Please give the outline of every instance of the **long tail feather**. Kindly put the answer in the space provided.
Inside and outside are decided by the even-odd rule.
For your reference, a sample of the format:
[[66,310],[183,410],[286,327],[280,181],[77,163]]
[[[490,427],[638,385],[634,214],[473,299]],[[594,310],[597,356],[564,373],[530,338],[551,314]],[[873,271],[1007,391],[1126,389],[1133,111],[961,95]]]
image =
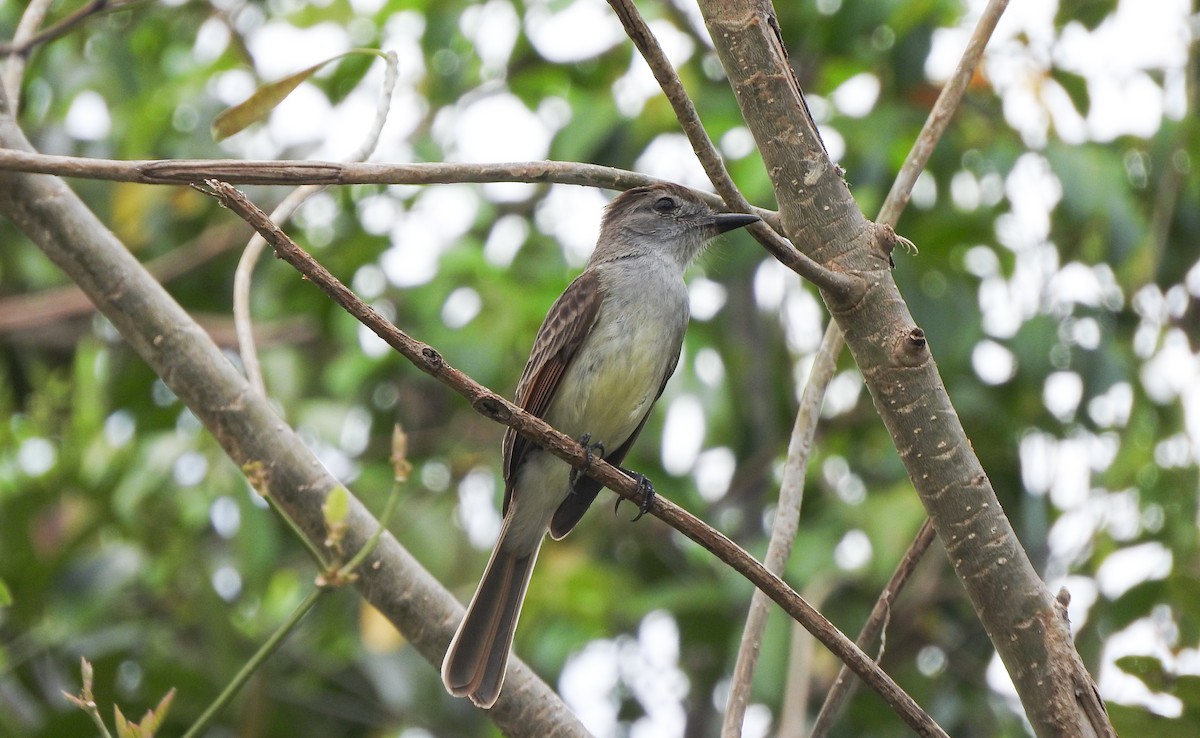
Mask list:
[[519,555],[506,550],[502,533],[474,596],[445,657],[442,668],[442,677],[447,690],[455,696],[468,696],[478,707],[490,708],[498,698],[504,678],[515,630],[538,551]]

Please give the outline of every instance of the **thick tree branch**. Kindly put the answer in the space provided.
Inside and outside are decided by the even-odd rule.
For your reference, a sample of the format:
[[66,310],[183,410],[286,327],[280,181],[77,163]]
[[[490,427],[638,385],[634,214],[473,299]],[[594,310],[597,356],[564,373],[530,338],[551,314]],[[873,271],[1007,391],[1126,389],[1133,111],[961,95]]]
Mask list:
[[[995,27],[1008,4],[1008,0],[991,0],[985,9],[952,76],[939,95],[885,200],[877,217],[877,222],[895,227],[908,202],[912,188],[961,103],[966,89],[976,70]],[[888,584],[880,594],[855,643],[866,652],[883,627],[890,605],[907,582],[908,576],[932,543],[933,530],[928,519],[906,552]],[[811,738],[823,738],[831,728],[841,706],[853,694],[857,682],[848,678],[849,671],[843,666],[827,694],[813,726]],[[827,329],[826,340],[836,331],[839,352],[842,344],[840,328],[832,321]]]
[[1039,736],[1113,734],[1110,725],[1093,725],[1078,700],[1096,701],[1090,678],[1075,651],[1067,628],[1055,612],[1053,599],[1020,546],[950,402],[921,329],[916,326],[887,268],[895,234],[868,221],[856,206],[841,175],[825,153],[791,69],[771,4],[765,0],[701,0],[701,7],[718,52],[774,185],[786,236],[817,261],[861,276],[871,287],[861,299],[849,304],[823,293],[862,372],[865,383],[979,617],[1013,679],[1030,720]]
[[[232,186],[211,179],[206,183],[223,203],[254,227],[285,261],[289,263],[348,312],[416,366],[466,398],[478,413],[507,425],[631,501],[642,504],[638,482],[624,472],[602,460],[591,458],[579,443],[448,365],[435,349],[408,336],[377,313],[297,245],[262,212]],[[862,652],[783,581],[722,534],[663,497],[655,496],[648,511],[705,548],[761,589],[872,686],[919,735],[946,735],[926,713]]]
[[[168,386],[192,410],[235,463],[259,477],[270,496],[319,547],[326,536],[321,506],[330,490],[337,484],[299,437],[250,386],[200,328],[59,179],[50,176],[0,172],[0,211],[30,237],[57,265],[73,279]],[[439,664],[464,608],[387,532],[366,564],[358,569],[356,587],[367,601],[382,612],[432,665]],[[518,659],[512,659],[503,697],[488,714],[508,735],[585,736],[589,734],[549,687]],[[378,521],[351,495],[345,550],[357,551],[378,528]],[[0,147],[29,149],[29,145],[11,117],[0,112]]]

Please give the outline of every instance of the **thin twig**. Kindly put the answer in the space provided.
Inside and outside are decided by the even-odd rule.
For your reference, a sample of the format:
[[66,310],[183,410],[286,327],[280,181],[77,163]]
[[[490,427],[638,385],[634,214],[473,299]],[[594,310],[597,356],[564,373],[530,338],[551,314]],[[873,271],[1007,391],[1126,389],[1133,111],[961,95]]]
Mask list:
[[[631,0],[608,0],[629,36],[647,63],[671,105],[681,126],[703,168],[719,194],[731,210],[749,213],[755,211],[733,182],[719,154],[704,128],[699,116],[680,79],[655,37]],[[810,258],[765,224],[753,224],[746,229],[779,261],[803,278],[821,288],[847,297],[860,288],[856,280],[848,275],[829,269]]]
[[184,734],[182,738],[194,738],[203,734],[217,716],[238,694],[250,678],[277,650],[328,590],[324,588],[314,587],[304,598],[223,688],[219,695],[211,702]]
[[[899,563],[891,578],[881,593],[855,642],[861,649],[866,650],[883,631],[888,621],[892,604],[907,582],[922,557],[934,540],[935,534],[931,521],[927,518]],[[817,717],[809,738],[822,738],[827,735],[844,701],[853,691],[853,682],[850,678],[849,670],[843,665],[834,681]],[[882,659],[884,649],[882,641],[876,659]]]
[[999,20],[1008,4],[1008,0],[991,0],[984,10],[952,77],[943,88],[919,135],[895,180],[877,219],[877,223],[895,226],[910,197],[913,186],[961,103],[966,90],[982,57],[985,48]]
[[680,79],[648,25],[630,0],[607,0],[622,23],[628,35],[648,65],[672,107],[682,129],[692,146],[693,150],[713,185],[731,208],[749,213],[749,204],[731,178],[718,151],[706,132],[695,108]]
[[[813,689],[815,642],[811,635],[795,624],[791,624],[789,631],[791,642],[788,649],[787,669],[783,686],[782,703],[779,707],[776,736],[780,738],[796,738],[807,735],[805,728],[809,714],[809,696]],[[804,596],[817,607],[822,606],[836,589],[835,577],[818,575],[804,586]]]
[[[384,319],[303,250],[236,189],[223,182],[208,180],[206,184],[219,201],[256,229],[275,249],[276,255],[293,266],[343,308],[421,370],[429,374],[466,398],[477,412],[497,422],[503,423],[624,497],[640,505],[642,501],[638,482],[621,470],[590,455],[576,442],[449,365],[433,347],[415,340]],[[722,534],[659,495],[650,500],[649,512],[709,551],[761,589],[871,685],[908,725],[921,736],[945,736],[944,731],[886,674],[783,581]]]
[[[509,182],[565,184],[623,190],[665,182],[661,179],[632,171],[598,165],[573,162],[543,161],[496,163],[422,163],[398,164],[271,160],[115,160],[51,155],[0,148],[0,170],[53,174],[64,177],[129,182],[154,185],[185,185],[211,178],[235,184],[280,185],[433,184]],[[780,226],[776,211],[754,207],[751,211],[773,227]],[[715,206],[726,206],[718,195],[696,191],[695,195]]]
[[[12,44],[24,44],[36,34],[46,15],[53,0],[32,0],[23,12],[13,36]],[[20,91],[23,81],[26,64],[25,54],[17,54],[10,57],[5,66],[2,83],[7,95],[13,117],[17,116],[20,106]]]
[[[250,294],[253,271],[267,243],[256,232],[246,246],[234,274],[233,311],[241,359],[248,379],[254,388],[265,396],[266,390],[258,357],[250,309]],[[385,72],[376,104],[376,114],[371,127],[358,149],[348,157],[347,162],[362,162],[374,152],[391,103],[397,79],[398,58],[394,50],[385,53]],[[325,185],[307,184],[294,189],[273,211],[270,218],[277,223],[285,223],[304,202],[323,189]]]
[[[836,370],[836,363],[843,346],[841,331],[827,330],[804,388],[788,447],[778,503],[767,552],[763,563],[772,573],[781,574],[791,554],[798,528],[808,462],[819,417],[820,408],[828,386]],[[722,730],[722,736],[739,736],[741,731],[771,601],[762,593],[756,590],[752,599],[731,681]]]
[[46,29],[21,39],[15,37],[11,43],[0,42],[0,56],[25,55],[37,46],[62,36],[92,17],[106,11],[114,11],[144,0],[94,0]]

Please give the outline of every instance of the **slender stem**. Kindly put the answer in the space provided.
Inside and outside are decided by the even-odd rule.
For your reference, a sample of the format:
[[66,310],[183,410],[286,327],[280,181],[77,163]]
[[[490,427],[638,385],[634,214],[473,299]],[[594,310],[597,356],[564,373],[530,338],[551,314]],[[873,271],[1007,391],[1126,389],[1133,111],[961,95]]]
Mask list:
[[[828,386],[835,372],[837,359],[843,347],[842,335],[834,322],[830,321],[803,392],[790,440],[768,549],[763,563],[772,572],[780,575],[790,557],[798,528],[808,462],[819,417],[819,411]],[[722,736],[740,736],[771,601],[759,590],[753,595],[733,673],[722,729]]]
[[[927,518],[901,560],[888,583],[882,591],[856,640],[856,645],[865,651],[883,631],[890,616],[890,609],[896,597],[905,585],[922,557],[934,540],[935,534],[931,521]],[[856,682],[850,678],[849,670],[843,665],[827,695],[818,715],[809,738],[822,738],[827,735],[842,705],[853,693]],[[882,658],[884,647],[882,642],[876,659]]]
[[113,738],[105,723],[102,716],[100,715],[98,705],[93,701],[85,709],[85,711],[93,721],[103,738]]
[[276,629],[268,639],[238,672],[183,736],[183,738],[195,738],[205,731],[219,712],[224,709],[259,667],[272,655],[323,595],[330,590],[323,588],[314,588],[293,611],[285,622]]
[[92,0],[88,4],[44,30],[22,38],[15,37],[11,43],[0,42],[0,56],[25,55],[37,46],[63,36],[90,18],[105,11],[114,11],[145,0]]
[[[37,30],[45,18],[53,0],[32,0],[22,14],[13,36],[12,45],[17,46],[23,45],[37,34]],[[20,93],[27,61],[24,54],[14,54],[8,58],[1,82],[7,95],[12,115],[16,116],[20,107]]]
[[999,20],[1008,4],[1008,0],[990,0],[983,13],[951,78],[943,88],[922,129],[899,172],[877,218],[878,223],[895,226],[910,197],[913,186],[961,103],[966,90],[982,58],[983,52]]
[[[267,243],[256,232],[246,246],[234,274],[233,312],[241,359],[248,379],[259,393],[266,396],[266,390],[260,366],[250,311],[250,294],[253,271]],[[372,126],[357,150],[348,158],[348,162],[361,162],[370,156],[377,146],[380,133],[385,122],[397,81],[398,58],[394,50],[384,53],[385,73],[380,89]],[[285,222],[312,196],[324,189],[324,185],[305,184],[292,191],[272,212],[271,219],[277,223]]]
[[385,506],[378,518],[379,524],[375,531],[345,566],[341,567],[338,572],[339,577],[348,577],[371,555],[381,539],[394,512],[400,498],[400,491],[401,485],[398,481],[393,487]]
[[[610,5],[622,23],[627,33],[647,63],[671,105],[682,128],[710,180],[729,208],[739,212],[755,212],[732,180],[719,153],[706,132],[696,110],[679,77],[653,34],[631,0],[609,0]],[[779,261],[805,279],[820,287],[842,295],[849,295],[859,288],[855,280],[849,276],[829,269],[810,258],[765,224],[753,224],[746,229]]]

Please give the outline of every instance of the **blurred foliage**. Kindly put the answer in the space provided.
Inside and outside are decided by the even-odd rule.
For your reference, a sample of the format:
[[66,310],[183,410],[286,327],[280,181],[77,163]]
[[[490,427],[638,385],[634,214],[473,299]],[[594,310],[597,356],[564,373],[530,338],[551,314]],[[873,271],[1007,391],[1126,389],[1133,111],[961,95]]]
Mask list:
[[[1080,651],[1094,674],[1104,668],[1183,709],[1177,718],[1114,703],[1113,720],[1125,735],[1184,735],[1200,710],[1194,676],[1178,673],[1200,640],[1200,551],[1197,542],[1196,427],[1187,428],[1182,400],[1146,370],[1172,344],[1196,361],[1196,276],[1200,168],[1191,163],[1199,131],[1195,114],[1166,119],[1153,137],[1031,145],[1007,123],[1002,100],[981,76],[927,169],[935,197],[914,200],[898,229],[921,246],[919,257],[897,256],[896,278],[938,359],[944,382],[1023,542],[1052,585],[1067,582],[1083,607],[1075,623]],[[190,414],[101,318],[82,310],[46,319],[19,299],[66,285],[64,277],[8,222],[0,222],[0,315],[21,317],[0,333],[0,587],[12,600],[0,603],[0,735],[85,735],[91,724],[60,692],[77,692],[80,655],[95,663],[97,700],[138,716],[177,687],[164,733],[181,733],[311,586],[315,567]],[[541,118],[559,116],[547,156],[632,168],[650,145],[678,129],[661,96],[626,110],[613,92],[637,61],[625,42],[573,63],[546,61],[524,25],[499,63],[476,52],[480,15],[563,13],[571,3],[405,0],[247,3],[191,1],[106,12],[30,54],[20,122],[41,152],[121,158],[306,157],[343,133],[332,129],[303,142],[278,135],[279,119],[216,145],[207,130],[233,94],[328,58],[327,49],[289,48],[290,71],[265,75],[253,39],[267,28],[345,29],[356,47],[415,37],[393,116],[411,120],[403,137],[383,140],[380,160],[443,160],[456,145],[451,122],[467,102],[508,91]],[[484,384],[511,393],[541,316],[579,266],[555,241],[551,196],[572,188],[525,187],[516,198],[485,187],[350,187],[329,190],[304,209],[288,230],[398,324]],[[388,450],[393,423],[406,427],[415,469],[390,528],[459,597],[469,597],[488,550],[468,543],[458,502],[481,484],[498,498],[501,429],[476,415],[456,396],[363,337],[355,324],[281,263],[261,264],[252,295],[268,386],[279,407],[348,487],[378,513],[393,484]],[[629,460],[667,495],[761,554],[795,407],[797,374],[815,348],[811,289],[779,274],[742,234],[724,238],[696,271],[719,284],[725,302],[710,320],[693,320],[681,366],[661,405],[692,395],[705,410],[704,451],[723,450],[735,460],[727,486],[703,470],[673,477],[662,468],[664,413],[656,412]],[[751,588],[653,519],[632,526],[601,503],[572,537],[545,547],[517,635],[516,651],[551,683],[593,638],[635,646],[648,613],[669,612],[677,623],[688,735],[714,735]],[[487,735],[485,715],[444,694],[435,669],[381,628],[350,591],[326,597],[209,734],[254,736]],[[958,1],[779,3],[781,32],[820,123],[845,144],[840,163],[864,212],[875,215],[938,90],[923,71],[936,34],[962,20]],[[787,579],[824,600],[823,611],[846,632],[856,631],[924,515],[847,356],[810,467],[804,517]],[[994,653],[943,557],[932,552],[893,609],[883,664],[954,736],[1023,736],[1023,722],[985,676]],[[232,216],[191,190],[76,180],[70,183],[139,258],[150,260],[216,238],[226,248],[168,282],[170,292],[228,347],[233,264],[246,232],[221,231]],[[1061,183],[1038,258],[1048,276],[1006,333],[989,328],[984,295],[1020,287],[1030,256],[1003,243],[1022,195],[1013,171],[1038,161]],[[645,14],[694,46],[680,70],[715,141],[737,140],[742,123],[695,15],[683,3],[643,2]],[[464,231],[439,246],[434,278],[398,287],[394,233],[370,212],[437,221],[432,195],[452,191]],[[371,60],[351,57],[324,68],[301,88],[333,105],[375,96]],[[779,717],[790,631],[773,615],[752,699]],[[1169,566],[1122,589],[1095,578],[1110,556],[1153,545]],[[846,710],[836,735],[896,735],[900,723],[868,692]],[[625,732],[656,708],[626,673],[600,700]],[[829,102],[838,86],[865,72],[879,81],[879,98],[866,116],[850,117]],[[769,206],[773,197],[758,157],[728,147],[728,165],[751,200]],[[1094,29],[1115,11],[1115,2],[1060,2],[1054,33],[1075,22]],[[1076,264],[1107,285],[1095,301],[1059,294],[1053,276]],[[1041,443],[1053,474],[1072,475],[1083,498],[1061,498],[1029,468],[1033,442]],[[80,95],[100,94],[110,122],[96,137],[77,135]],[[1092,98],[1078,70],[1053,68],[1048,75],[1085,117]],[[530,224],[510,262],[486,250],[510,215]],[[1067,411],[1052,412],[1052,377],[1077,376],[1081,396]],[[1013,358],[1012,376],[988,383],[983,345]],[[1149,622],[1162,637],[1153,646],[1115,646],[1119,634]],[[838,665],[817,649],[813,700],[822,696]],[[24,4],[0,4],[0,36],[11,37]],[[871,546],[858,565],[844,564],[859,531]],[[248,188],[264,206],[283,197],[283,188]],[[468,320],[452,317],[465,295]],[[782,279],[778,300],[763,297]]]

